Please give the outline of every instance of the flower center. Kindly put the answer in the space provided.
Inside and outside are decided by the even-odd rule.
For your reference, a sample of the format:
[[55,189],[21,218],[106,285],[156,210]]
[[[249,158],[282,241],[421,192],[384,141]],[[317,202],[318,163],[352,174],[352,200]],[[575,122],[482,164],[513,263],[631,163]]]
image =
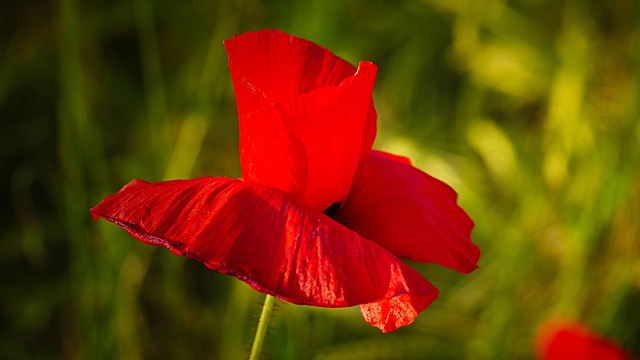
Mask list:
[[323,214],[327,215],[329,217],[333,218],[334,216],[338,211],[341,205],[341,201],[335,201],[337,202],[333,202],[328,208],[323,211]]

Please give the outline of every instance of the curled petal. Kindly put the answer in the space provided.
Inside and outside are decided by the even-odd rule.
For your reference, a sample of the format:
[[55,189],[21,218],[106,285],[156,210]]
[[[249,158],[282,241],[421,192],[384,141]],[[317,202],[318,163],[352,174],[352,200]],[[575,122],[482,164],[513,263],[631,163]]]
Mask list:
[[[360,306],[361,312],[366,322],[380,329],[384,332],[389,332],[412,323],[417,315],[431,304],[438,296],[438,290],[430,284],[426,285],[421,275],[409,268],[403,272],[404,277],[396,277],[389,288],[388,295],[378,301]],[[399,289],[412,289],[412,292],[403,291]],[[418,284],[420,285],[416,288],[411,284]]]
[[476,269],[480,251],[469,239],[474,224],[465,211],[456,204],[456,193],[446,184],[407,164],[404,158],[397,158],[393,155],[375,151],[360,167],[355,177],[349,197],[337,214],[336,219],[364,237],[374,241],[398,256],[419,262],[436,263],[456,270],[463,273],[468,273]]
[[395,256],[373,242],[367,240],[321,213],[308,209],[277,191],[239,180],[224,178],[200,178],[153,183],[135,180],[91,210],[94,218],[102,217],[121,226],[136,238],[148,244],[166,247],[177,254],[198,260],[210,268],[236,277],[246,282],[259,291],[271,294],[293,303],[329,307],[341,307],[388,300],[409,304],[406,314],[397,313],[393,316],[405,318],[399,325],[408,323],[437,296],[437,290],[423,278]]
[[347,78],[354,75],[356,68],[346,61],[334,55],[330,51],[311,42],[276,30],[264,30],[260,31],[244,33],[224,42],[229,58],[228,62],[237,99],[239,117],[243,118],[260,109],[281,101],[325,87],[337,87]]
[[240,154],[243,176],[245,180],[283,191],[312,209],[322,212],[334,203],[344,201],[359,163],[368,157],[376,132],[375,122],[376,116],[371,97],[377,69],[371,62],[360,62],[358,69],[313,43],[273,30],[239,35],[225,42],[229,57],[229,64],[237,100],[240,130]]

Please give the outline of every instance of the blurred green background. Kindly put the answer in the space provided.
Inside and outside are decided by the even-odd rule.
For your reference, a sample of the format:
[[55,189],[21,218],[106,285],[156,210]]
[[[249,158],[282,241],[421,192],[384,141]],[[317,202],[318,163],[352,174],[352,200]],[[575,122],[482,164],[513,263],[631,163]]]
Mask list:
[[278,302],[264,350],[269,359],[532,359],[532,339],[538,326],[547,316],[562,315],[578,319],[640,355],[640,55],[640,7],[637,1],[506,0],[206,1],[8,1],[0,4],[0,180],[1,226],[0,357],[11,359],[246,359],[263,297],[238,280],[207,270],[202,264],[138,242],[112,223],[91,221],[88,209],[135,177],[153,181],[209,175],[240,176],[235,102],[222,41],[242,32],[275,27],[325,46],[349,61],[371,60],[380,67],[374,95],[379,117],[376,147],[412,157],[416,166],[451,184],[460,193],[460,202],[476,222],[473,238],[483,251],[479,270],[466,276],[432,265],[414,265],[441,290],[441,297],[410,326],[386,335],[363,322],[357,307],[346,309],[319,309]]

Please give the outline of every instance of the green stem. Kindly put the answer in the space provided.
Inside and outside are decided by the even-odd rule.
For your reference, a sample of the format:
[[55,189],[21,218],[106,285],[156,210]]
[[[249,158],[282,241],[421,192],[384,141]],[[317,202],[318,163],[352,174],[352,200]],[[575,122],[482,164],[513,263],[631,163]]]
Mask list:
[[255,336],[250,355],[249,360],[256,360],[260,355],[269,320],[272,309],[274,304],[275,298],[267,293],[263,306]]

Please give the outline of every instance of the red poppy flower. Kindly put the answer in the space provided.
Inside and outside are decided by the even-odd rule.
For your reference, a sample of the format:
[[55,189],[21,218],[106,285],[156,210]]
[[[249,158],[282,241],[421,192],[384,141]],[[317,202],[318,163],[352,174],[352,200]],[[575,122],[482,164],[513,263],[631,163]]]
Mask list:
[[632,358],[613,342],[601,336],[585,326],[577,322],[568,320],[552,320],[544,323],[538,332],[536,339],[536,348],[539,358],[543,360],[632,360]]
[[305,40],[275,30],[266,30],[237,36],[225,42],[238,108],[240,135],[240,154],[243,179],[212,177],[151,183],[134,180],[91,210],[94,219],[101,217],[121,226],[137,239],[149,244],[163,246],[177,254],[198,260],[210,268],[245,281],[255,289],[293,303],[326,307],[359,306],[366,321],[386,332],[408,324],[438,296],[438,290],[399,258],[439,264],[467,274],[477,268],[479,250],[468,238],[474,223],[456,203],[456,194],[449,186],[411,166],[408,159],[371,150],[376,131],[376,116],[371,96],[377,68],[371,62],[361,62],[357,69],[325,49]]

